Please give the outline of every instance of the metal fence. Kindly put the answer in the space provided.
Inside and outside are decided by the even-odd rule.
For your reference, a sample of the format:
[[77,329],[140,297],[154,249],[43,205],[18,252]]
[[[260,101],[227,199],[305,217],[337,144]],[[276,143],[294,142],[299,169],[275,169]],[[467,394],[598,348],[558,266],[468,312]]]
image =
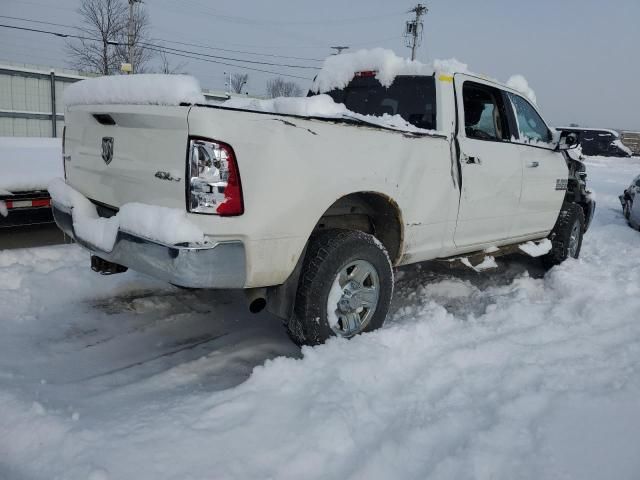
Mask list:
[[628,147],[633,151],[634,155],[640,155],[640,132],[635,132],[623,131],[621,135],[621,141]]
[[8,64],[0,64],[0,136],[15,136],[54,137],[61,136],[64,119],[63,113],[64,109],[62,100],[64,88],[69,85],[87,77],[76,72],[60,69],[48,69],[41,67],[20,66]]
[[[26,65],[0,64],[0,136],[37,137],[61,137],[64,123],[63,91],[70,84],[84,79],[90,76],[76,71]],[[235,95],[216,91],[204,90],[203,94],[208,102],[219,102],[224,101]]]

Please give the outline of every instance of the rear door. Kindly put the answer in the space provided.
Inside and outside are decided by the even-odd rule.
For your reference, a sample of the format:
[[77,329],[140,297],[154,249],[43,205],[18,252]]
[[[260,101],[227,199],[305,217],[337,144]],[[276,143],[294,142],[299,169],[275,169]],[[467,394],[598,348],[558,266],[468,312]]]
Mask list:
[[504,92],[488,82],[463,75],[455,75],[455,82],[458,106],[458,136],[462,183],[458,216],[454,239],[455,246],[464,247],[498,242],[511,238],[513,225],[519,208],[522,178],[522,166],[518,152],[518,147],[510,142],[512,134],[507,116],[508,112]]
[[517,131],[514,135],[514,142],[518,151],[523,170],[522,192],[518,214],[515,219],[513,230],[514,236],[534,236],[545,235],[553,228],[565,196],[568,179],[568,168],[562,153],[555,150],[551,131],[533,105],[522,96],[508,92],[510,107],[513,108]]

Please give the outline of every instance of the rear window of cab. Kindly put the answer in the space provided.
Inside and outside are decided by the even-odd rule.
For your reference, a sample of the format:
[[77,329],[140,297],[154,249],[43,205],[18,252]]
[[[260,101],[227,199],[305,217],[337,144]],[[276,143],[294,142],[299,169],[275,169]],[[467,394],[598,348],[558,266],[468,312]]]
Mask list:
[[430,130],[436,130],[436,93],[435,78],[431,76],[397,76],[390,87],[383,87],[373,75],[357,76],[343,89],[326,92],[337,103],[343,103],[347,109],[359,114],[376,116],[389,115],[399,115],[406,121],[419,128]]

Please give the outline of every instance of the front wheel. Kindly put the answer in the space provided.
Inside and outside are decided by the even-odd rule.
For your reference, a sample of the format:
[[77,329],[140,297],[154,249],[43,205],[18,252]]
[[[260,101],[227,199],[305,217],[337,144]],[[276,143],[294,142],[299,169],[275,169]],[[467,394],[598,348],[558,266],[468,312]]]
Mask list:
[[385,248],[374,236],[360,231],[342,230],[335,229],[319,232],[311,238],[306,254],[296,297],[293,315],[287,325],[289,336],[298,344],[316,345],[324,342],[333,335],[350,338],[360,333],[374,330],[382,326],[389,308],[393,289],[393,273],[391,263]]
[[585,223],[585,218],[583,209],[577,204],[573,203],[568,203],[563,205],[562,209],[550,236],[552,247],[551,251],[542,258],[545,265],[550,268],[563,262],[569,258],[578,258],[581,250]]

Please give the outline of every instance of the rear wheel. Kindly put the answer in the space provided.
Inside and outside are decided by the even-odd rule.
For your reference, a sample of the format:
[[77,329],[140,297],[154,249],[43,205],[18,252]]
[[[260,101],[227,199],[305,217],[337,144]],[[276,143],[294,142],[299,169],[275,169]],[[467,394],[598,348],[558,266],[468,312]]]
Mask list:
[[563,206],[550,237],[552,248],[550,252],[542,258],[545,265],[550,268],[563,262],[568,258],[578,258],[581,250],[585,222],[584,211],[578,204],[572,203],[563,204]]
[[321,231],[311,238],[304,261],[293,314],[287,325],[289,335],[298,344],[316,345],[325,341],[332,336],[350,338],[360,333],[375,330],[383,325],[390,303],[393,287],[393,273],[391,263],[384,246],[371,235],[360,231],[340,230]]

